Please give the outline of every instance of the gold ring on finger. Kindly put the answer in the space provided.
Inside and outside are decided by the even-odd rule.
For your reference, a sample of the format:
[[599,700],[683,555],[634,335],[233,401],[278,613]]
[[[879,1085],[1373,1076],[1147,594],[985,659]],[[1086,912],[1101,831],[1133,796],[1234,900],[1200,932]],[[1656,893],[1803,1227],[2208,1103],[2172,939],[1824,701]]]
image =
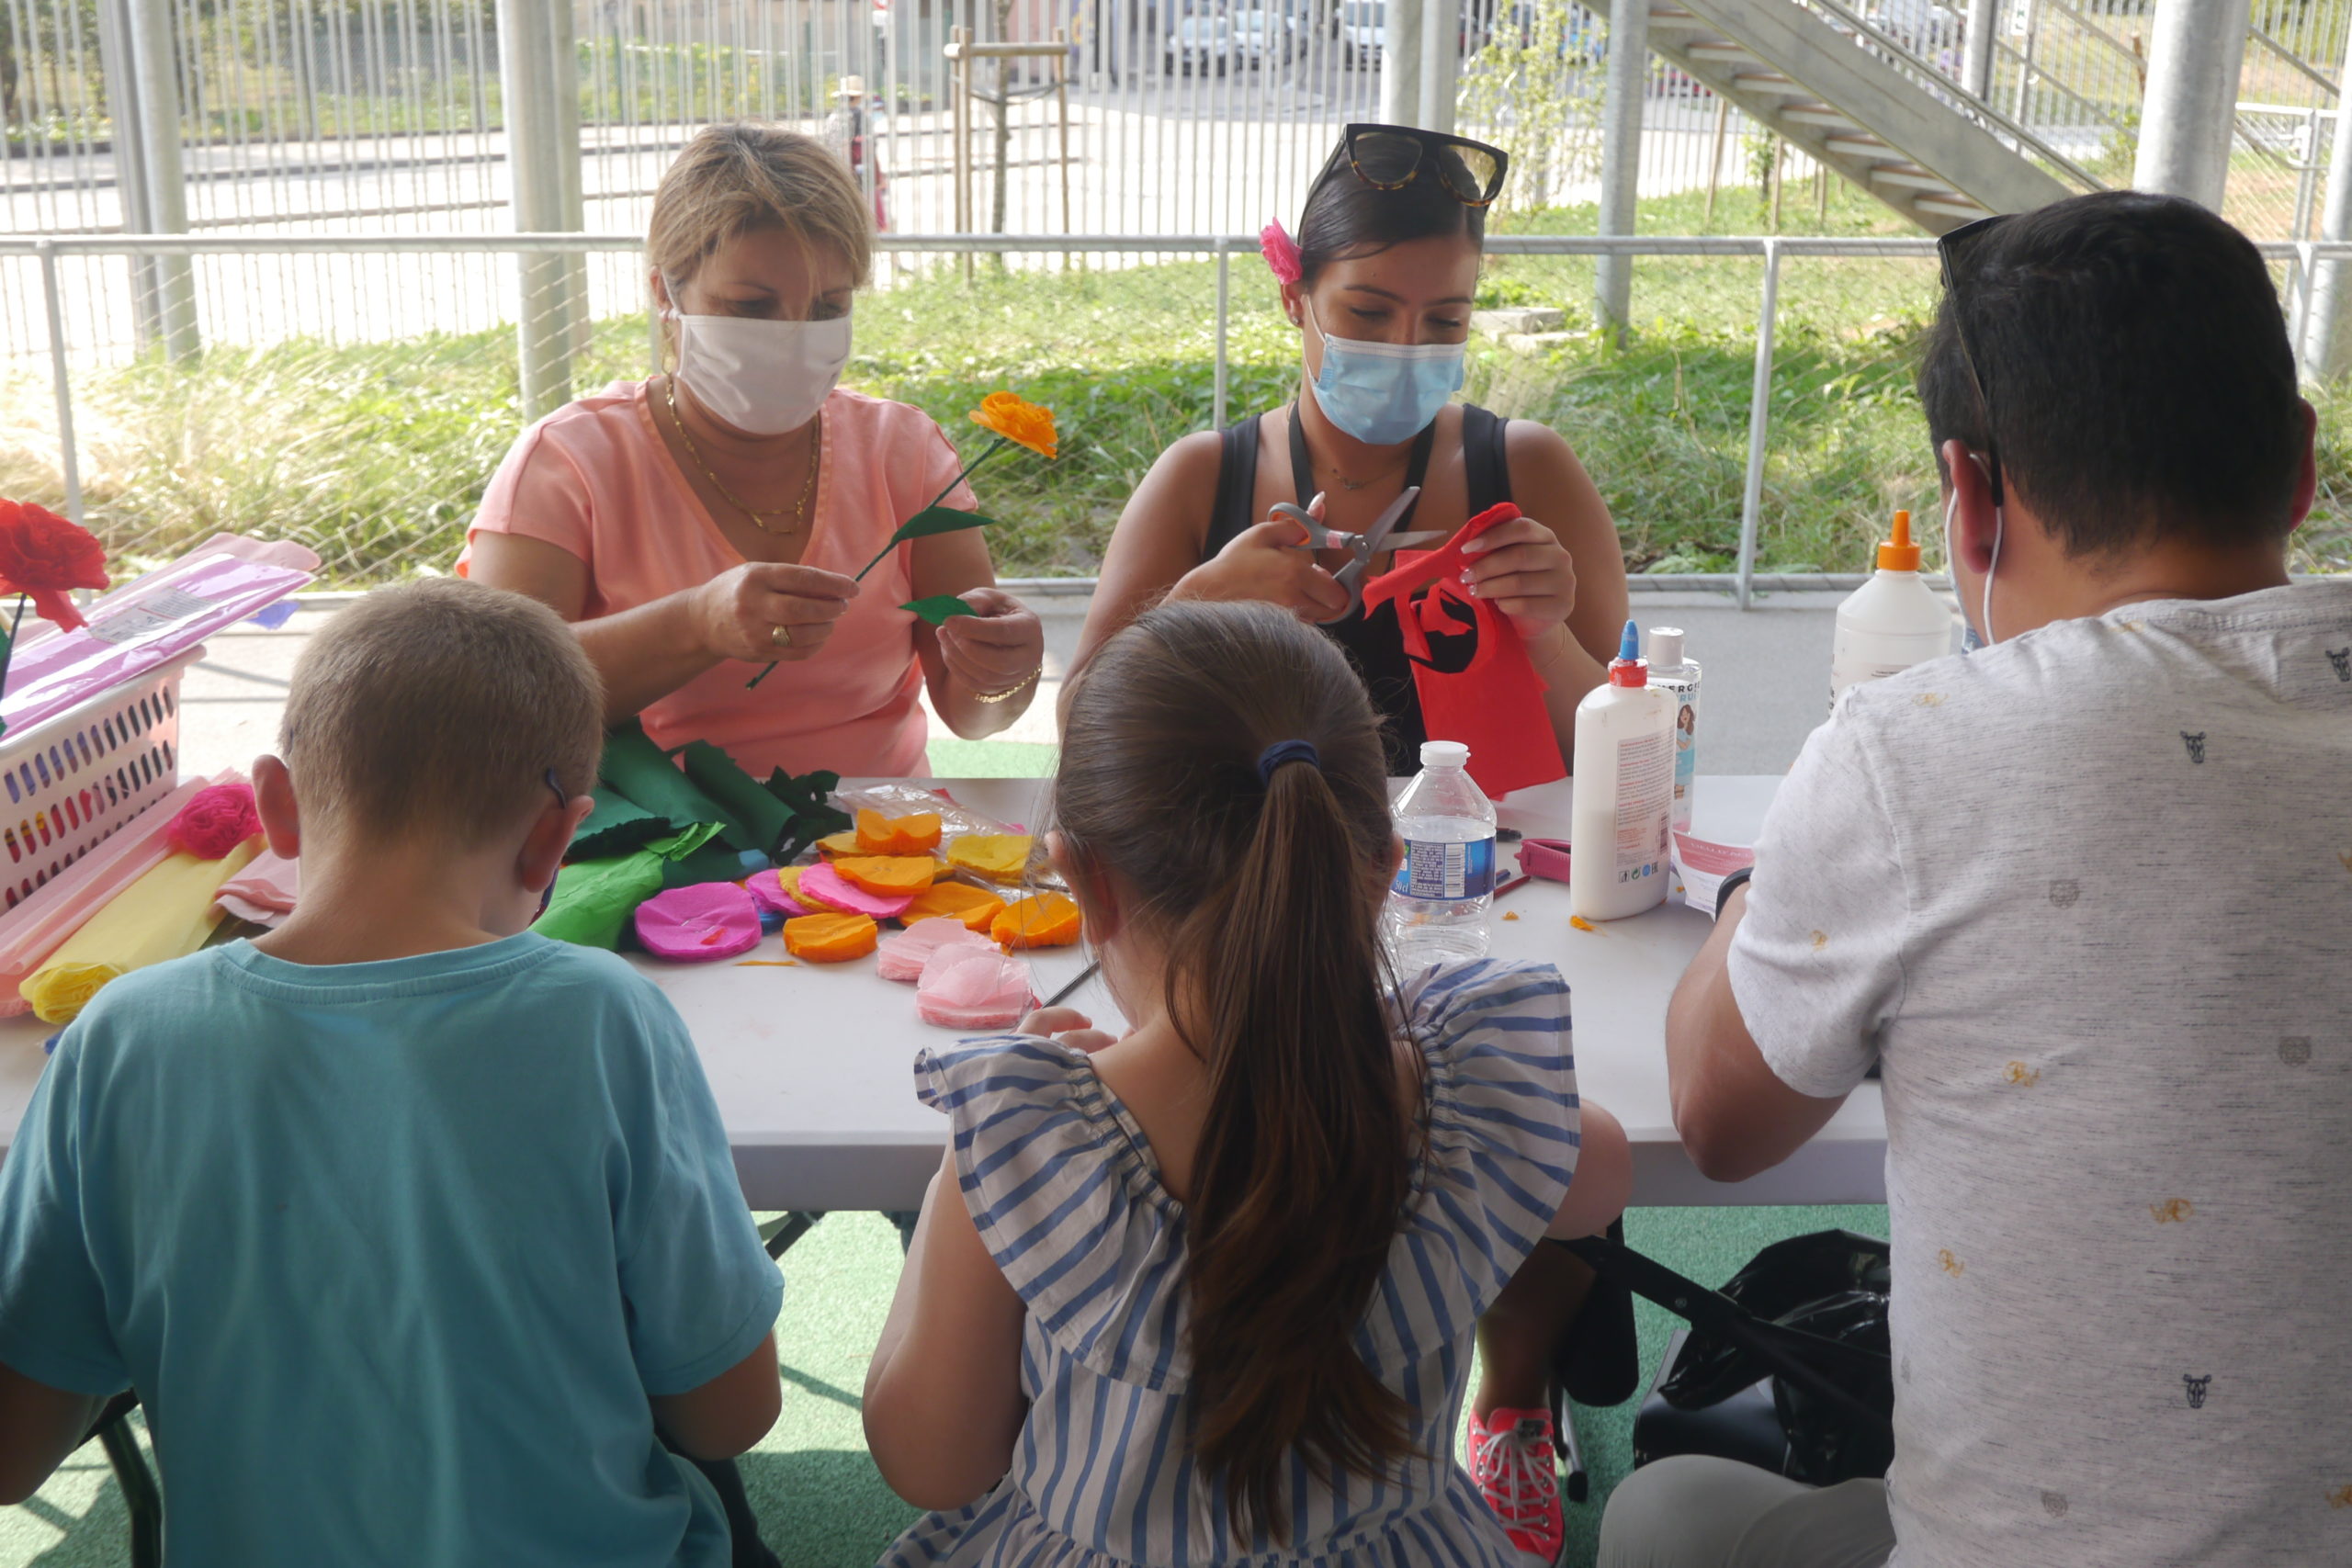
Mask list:
[[795,646],[790,626],[779,625],[771,628],[771,641],[778,646],[789,649]]

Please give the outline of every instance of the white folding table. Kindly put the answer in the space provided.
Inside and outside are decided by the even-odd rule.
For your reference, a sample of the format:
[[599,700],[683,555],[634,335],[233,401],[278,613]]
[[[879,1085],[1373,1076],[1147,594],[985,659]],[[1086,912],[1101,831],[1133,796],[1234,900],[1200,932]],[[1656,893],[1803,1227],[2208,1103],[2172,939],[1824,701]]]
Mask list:
[[[879,980],[869,959],[842,964],[663,964],[639,955],[631,961],[668,995],[690,1028],[720,1108],[747,1200],[754,1210],[913,1209],[939,1162],[946,1122],[914,1100],[910,1063],[918,1047],[956,1038],[917,1018],[911,987]],[[1737,1185],[1708,1182],[1691,1168],[1673,1132],[1666,1089],[1662,1021],[1673,986],[1710,928],[1706,916],[1674,904],[1584,932],[1569,926],[1566,886],[1538,879],[1499,899],[1493,926],[1495,956],[1554,962],[1569,980],[1579,1091],[1616,1113],[1634,1145],[1637,1204],[1883,1202],[1885,1130],[1877,1085],[1866,1083],[1804,1149],[1776,1169]],[[1694,828],[1701,835],[1747,842],[1758,824],[1777,777],[1713,777],[1698,780]],[[41,1043],[54,1030],[24,1018],[0,1023],[0,1140],[11,1140],[45,1061]],[[1004,821],[1036,823],[1043,780],[946,781],[955,799]],[[1501,826],[1532,836],[1566,838],[1570,784],[1516,792],[1500,807]],[[1040,995],[1050,995],[1085,969],[1085,953],[1069,948],[1031,955]],[[1091,981],[1069,1002],[1102,1021],[1115,1017],[1108,996]],[[771,935],[742,960],[782,960],[781,940]]]

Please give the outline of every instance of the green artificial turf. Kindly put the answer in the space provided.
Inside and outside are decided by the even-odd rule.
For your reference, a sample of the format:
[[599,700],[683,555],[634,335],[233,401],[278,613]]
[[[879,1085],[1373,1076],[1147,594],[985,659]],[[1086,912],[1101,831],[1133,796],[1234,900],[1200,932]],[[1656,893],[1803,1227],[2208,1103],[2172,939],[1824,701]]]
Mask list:
[[[777,1336],[785,1393],[778,1424],[741,1465],[765,1538],[789,1568],[866,1568],[916,1514],[890,1494],[866,1458],[858,1408],[867,1356],[879,1332],[901,1261],[896,1230],[877,1213],[841,1213],[825,1218],[783,1259],[787,1287]],[[0,1567],[95,1568],[128,1562],[126,1517],[102,1456],[94,1445],[74,1456],[31,1503],[0,1511]],[[1765,1244],[1783,1236],[1837,1225],[1883,1235],[1883,1208],[1636,1209],[1627,1216],[1628,1239],[1635,1247],[1702,1281],[1717,1284]],[[1628,1468],[1634,1402],[1615,1409],[1580,1412],[1577,1425],[1593,1483],[1590,1499],[1567,1508],[1571,1565],[1589,1563],[1605,1495]],[[1675,1319],[1645,1305],[1639,1311],[1645,1384]]]

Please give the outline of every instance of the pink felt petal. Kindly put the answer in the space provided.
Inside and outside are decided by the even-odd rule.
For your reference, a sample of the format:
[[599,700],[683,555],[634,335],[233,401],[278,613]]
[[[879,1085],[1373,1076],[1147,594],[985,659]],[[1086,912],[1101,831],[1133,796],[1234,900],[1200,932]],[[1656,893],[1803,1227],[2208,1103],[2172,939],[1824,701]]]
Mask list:
[[634,929],[646,950],[654,956],[675,962],[705,962],[735,956],[756,945],[762,934],[758,910],[751,894],[738,884],[721,882],[690,886],[659,893],[637,908]]
[[880,897],[858,888],[843,878],[828,863],[808,867],[800,875],[801,902],[841,912],[863,914],[877,919],[895,919],[905,913],[913,901],[912,896]]
[[882,979],[915,984],[922,975],[927,963],[936,953],[956,947],[983,952],[994,951],[989,938],[966,928],[959,919],[937,917],[916,922],[906,931],[883,940],[877,947],[876,972]]
[[766,870],[754,874],[743,885],[761,909],[781,913],[789,919],[820,911],[798,902],[785,891],[775,870]]
[[941,948],[927,964],[917,994],[918,1010],[926,1022],[947,1027],[973,1029],[1005,1028],[1016,1023],[1034,1003],[1034,988],[1028,963],[995,952],[970,951],[953,945]]

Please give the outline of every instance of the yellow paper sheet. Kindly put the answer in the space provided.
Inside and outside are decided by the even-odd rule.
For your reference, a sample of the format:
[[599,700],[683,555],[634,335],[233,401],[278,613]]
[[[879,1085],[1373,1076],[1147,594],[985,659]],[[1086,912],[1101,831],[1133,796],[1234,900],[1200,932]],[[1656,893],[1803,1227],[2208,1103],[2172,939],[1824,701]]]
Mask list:
[[184,852],[172,854],[124,889],[57,949],[39,969],[20,982],[19,991],[44,1022],[68,1024],[105,985],[130,971],[197,952],[221,919],[214,901],[221,885],[247,866],[265,843],[257,835],[219,861],[202,860]]

